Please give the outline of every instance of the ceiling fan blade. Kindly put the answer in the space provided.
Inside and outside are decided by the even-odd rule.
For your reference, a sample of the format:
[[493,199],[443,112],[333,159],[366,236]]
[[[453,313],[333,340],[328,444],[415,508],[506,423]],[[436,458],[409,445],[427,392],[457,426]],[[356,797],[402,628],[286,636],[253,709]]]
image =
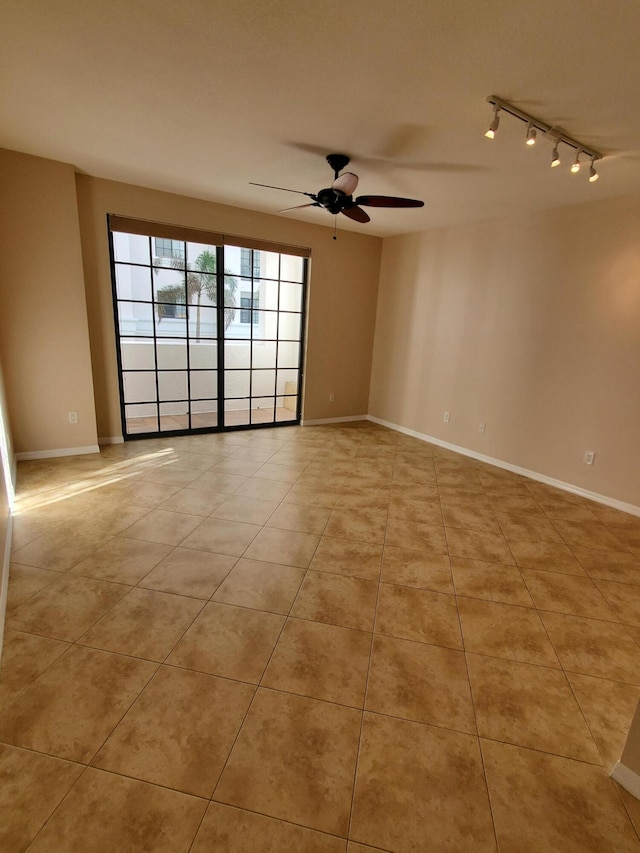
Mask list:
[[350,218],[355,221],[362,223],[366,223],[370,221],[369,215],[363,210],[355,204],[353,206],[345,208],[341,212],[346,216]]
[[372,195],[361,196],[354,200],[357,205],[392,208],[415,208],[424,206],[424,202],[419,200],[388,196]]
[[321,206],[317,202],[314,202],[295,206],[280,210],[277,212],[279,213],[302,208],[306,208],[315,206],[317,207]]
[[249,182],[250,185],[252,185],[269,188],[301,194],[303,194],[308,197],[315,198],[314,194],[309,193],[275,186],[262,184],[261,183]]

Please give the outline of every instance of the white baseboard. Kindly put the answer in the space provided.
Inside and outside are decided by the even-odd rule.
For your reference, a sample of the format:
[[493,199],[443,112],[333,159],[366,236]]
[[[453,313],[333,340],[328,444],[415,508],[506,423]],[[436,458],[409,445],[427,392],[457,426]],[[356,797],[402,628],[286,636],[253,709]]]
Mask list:
[[620,762],[616,762],[610,774],[611,777],[636,798],[640,800],[640,775],[631,770]]
[[1,659],[4,634],[5,616],[6,612],[11,549],[12,539],[13,514],[10,511],[8,518],[5,547],[0,566],[0,661]]
[[42,459],[69,456],[99,453],[100,449],[98,445],[92,445],[83,447],[61,448],[48,450],[21,452],[16,453],[15,457],[17,461],[22,461]]
[[418,439],[444,448],[479,461],[498,467],[531,479],[580,496],[633,515],[640,517],[640,507],[584,489],[548,476],[468,449],[378,418],[368,414],[367,419],[373,422]]
[[112,445],[124,443],[124,439],[123,436],[111,436],[109,437],[99,437],[98,440],[100,446],[108,445]]
[[344,422],[365,421],[370,419],[368,415],[356,415],[354,416],[348,416],[332,418],[318,419],[306,419],[300,421],[302,426],[318,425]]

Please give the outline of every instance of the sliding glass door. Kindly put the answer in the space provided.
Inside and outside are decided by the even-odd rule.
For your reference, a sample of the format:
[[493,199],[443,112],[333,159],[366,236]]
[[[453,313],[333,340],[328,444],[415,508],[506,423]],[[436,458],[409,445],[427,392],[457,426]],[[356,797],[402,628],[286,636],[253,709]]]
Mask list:
[[166,237],[112,228],[111,232],[112,274],[123,430],[124,438],[300,422],[303,344],[307,263],[304,257],[268,249],[202,241],[197,239],[174,239],[174,232],[183,237],[182,229],[148,224],[148,229]]

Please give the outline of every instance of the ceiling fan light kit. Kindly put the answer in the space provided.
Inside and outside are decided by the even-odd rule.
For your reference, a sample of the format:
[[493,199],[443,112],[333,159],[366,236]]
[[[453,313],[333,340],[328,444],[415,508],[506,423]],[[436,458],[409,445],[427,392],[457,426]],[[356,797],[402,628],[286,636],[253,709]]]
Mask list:
[[336,215],[340,213],[355,221],[364,224],[371,220],[364,207],[399,208],[415,208],[424,206],[424,201],[392,196],[366,195],[352,198],[360,180],[354,172],[342,172],[350,162],[350,158],[344,154],[335,153],[327,155],[326,159],[334,174],[334,179],[330,187],[323,188],[316,193],[306,192],[252,182],[252,185],[302,194],[310,198],[311,202],[284,209],[279,212],[309,207],[322,207],[331,214]]
[[599,176],[595,168],[595,162],[603,157],[601,153],[590,147],[566,135],[556,127],[548,124],[533,116],[495,95],[491,95],[486,99],[494,108],[494,117],[488,129],[484,135],[490,139],[494,139],[498,128],[500,111],[505,112],[527,124],[526,144],[532,147],[535,143],[538,130],[554,141],[554,145],[550,167],[560,166],[560,159],[558,147],[561,143],[570,147],[576,151],[576,155],[570,171],[576,174],[580,169],[580,155],[584,154],[591,158],[591,166],[589,170],[589,182],[595,182]]

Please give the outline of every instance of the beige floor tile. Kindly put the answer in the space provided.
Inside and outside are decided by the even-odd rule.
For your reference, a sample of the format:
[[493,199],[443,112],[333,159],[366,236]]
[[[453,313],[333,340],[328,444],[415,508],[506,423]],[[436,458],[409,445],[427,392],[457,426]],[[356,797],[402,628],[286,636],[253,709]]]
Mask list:
[[254,683],[259,682],[280,634],[285,620],[283,616],[233,606],[210,602],[199,615],[169,657],[166,663],[211,674]]
[[164,666],[156,674],[116,728],[92,762],[97,767],[199,796],[210,798],[255,692],[252,686],[196,672]]
[[76,533],[67,529],[56,528],[16,551],[12,558],[16,563],[58,571],[66,571],[86,557],[106,541],[105,537],[96,536],[92,537]]
[[461,623],[465,649],[471,652],[533,664],[559,668],[559,661],[538,613],[533,609],[470,598],[459,597],[457,602]]
[[389,517],[384,545],[414,550],[420,550],[438,554],[447,554],[447,544],[445,536],[444,527],[440,525],[429,525],[418,522]]
[[238,488],[236,495],[257,499],[279,502],[284,499],[291,488],[291,483],[278,480],[271,480],[260,477],[252,477]]
[[106,538],[117,535],[146,516],[150,511],[148,507],[138,506],[134,504],[128,504],[108,506],[104,503],[94,510],[84,513],[60,526],[60,531],[69,531],[73,534],[84,536],[88,541],[98,536]]
[[571,546],[575,545],[589,548],[609,550],[625,550],[619,539],[603,525],[599,523],[587,523],[562,520],[554,520],[554,526],[567,544]]
[[385,582],[400,585],[425,589],[452,594],[454,589],[449,559],[446,555],[408,549],[385,545],[382,561],[382,572],[381,579]]
[[[261,688],[251,707],[214,794],[214,800],[337,835],[346,836],[348,825],[362,713],[353,709],[312,699],[272,691]],[[319,809],[319,796],[323,805]]]
[[541,617],[562,664],[566,670],[583,674],[640,685],[640,647],[632,638],[624,625],[603,621],[548,612],[542,612]]
[[279,820],[218,803],[211,802],[193,847],[190,853],[210,853],[217,850],[227,853],[308,853],[344,853],[344,841],[332,836]]
[[605,763],[608,768],[612,768],[621,755],[640,696],[640,687],[636,686],[568,672],[567,676]]
[[[398,482],[391,485],[391,500],[397,498],[430,503],[439,501],[439,491],[437,486],[433,484],[417,483],[400,483]],[[442,524],[441,520],[438,524]]]
[[314,534],[269,528],[263,528],[256,536],[243,555],[249,559],[282,564],[302,568],[308,567],[318,544],[320,537]]
[[150,572],[139,582],[140,586],[168,593],[206,599],[210,598],[237,562],[237,557],[178,547],[174,549]]
[[325,529],[325,534],[330,537],[382,545],[385,539],[386,519],[385,515],[365,510],[357,509],[335,508],[332,513]]
[[264,524],[278,507],[278,501],[246,497],[238,493],[230,496],[212,513],[212,517],[233,521],[237,521],[260,525]]
[[549,572],[522,570],[523,578],[538,609],[616,622],[618,621],[616,614],[590,578]]
[[337,504],[337,508],[357,509],[386,515],[389,509],[390,499],[390,487],[375,485],[359,485],[349,478],[343,488]]
[[482,749],[496,830],[501,853],[540,853],[544,851],[563,851],[567,853],[601,853],[614,850],[618,853],[638,853],[639,843],[611,780],[603,769],[582,762],[496,742],[481,740]]
[[0,721],[0,740],[70,760],[87,762],[97,750],[155,671],[156,666],[148,662],[87,648],[72,647],[56,661],[5,710]]
[[596,585],[616,614],[623,623],[640,627],[640,585],[597,580]]
[[184,488],[161,504],[159,508],[163,510],[205,517],[211,515],[230,496],[226,494],[192,488]]
[[513,513],[497,512],[497,518],[503,533],[508,542],[517,541],[543,541],[562,544],[562,539],[547,517],[541,512]]
[[6,629],[0,662],[0,709],[13,701],[18,694],[36,680],[40,674],[69,648],[69,644],[62,641]]
[[286,465],[275,463],[271,461],[266,461],[256,473],[254,477],[290,483],[294,483],[299,477],[306,467],[306,463],[292,464]]
[[142,519],[125,530],[123,534],[126,538],[130,538],[170,545],[178,545],[192,533],[196,527],[202,523],[202,517],[156,509],[151,511]]
[[285,503],[298,504],[308,506],[324,507],[331,508],[335,507],[340,497],[340,490],[337,488],[307,485],[299,481],[291,488],[284,501]]
[[295,567],[240,558],[213,596],[214,601],[278,613],[288,614],[305,574],[304,570]]
[[451,569],[454,580],[456,593],[460,595],[527,607],[534,607],[533,602],[522,577],[520,570],[516,567],[498,563],[490,563],[456,557],[451,557]]
[[460,528],[498,535],[503,534],[493,511],[482,504],[478,506],[458,504],[445,505],[441,508],[445,526],[452,528]]
[[600,764],[600,756],[564,673],[555,669],[468,653],[467,659],[479,736],[594,763]]
[[183,488],[201,475],[198,469],[177,467],[176,460],[161,467],[153,468],[143,476],[143,482],[151,482],[161,484],[176,486]]
[[264,686],[321,700],[362,708],[363,704],[371,643],[371,634],[362,631],[298,619],[289,619],[279,640],[261,683]]
[[247,477],[229,473],[209,471],[205,473],[190,483],[190,488],[219,493],[233,494],[247,481]]
[[70,576],[63,576],[33,596],[11,613],[11,627],[17,630],[21,630],[63,640],[75,641],[129,591],[130,587],[89,578]]
[[134,585],[139,581],[164,558],[171,553],[173,546],[120,537],[115,537],[71,569],[69,574],[77,574],[87,577],[92,577],[107,581]]
[[31,566],[23,566],[16,563],[10,563],[7,597],[7,611],[11,611],[29,599],[38,592],[43,589],[62,576],[62,573]]
[[83,770],[82,766],[56,758],[13,747],[0,744],[0,807],[3,817],[0,823],[0,848],[4,851],[24,851]]
[[164,484],[142,481],[138,481],[131,484],[118,492],[117,500],[119,504],[133,503],[133,504],[150,508],[155,508],[165,501],[173,495],[180,491],[181,486],[174,484]]
[[566,544],[554,542],[542,542],[511,540],[509,544],[518,566],[522,568],[584,576],[584,570],[575,558],[572,552]]
[[347,853],[379,853],[379,851],[386,852],[381,849],[383,848],[375,847],[375,848],[368,845],[360,844],[356,842],[348,842],[347,847]]
[[440,853],[471,850],[475,853],[494,853],[496,848],[478,741],[475,736],[396,719],[366,713],[359,756],[350,838],[355,841],[403,853],[431,849]]
[[162,661],[191,624],[204,605],[202,600],[145,589],[134,588],[80,638],[80,643],[96,648],[155,661]]
[[619,785],[616,782],[616,787],[624,805],[628,815],[636,830],[636,833],[640,834],[640,800],[635,797]]
[[56,525],[52,522],[46,522],[36,521],[24,515],[15,514],[13,518],[12,531],[12,552],[16,551],[48,532]]
[[156,853],[187,853],[206,809],[206,800],[95,769],[88,768],[31,847],[29,853],[59,853],[63,850],[81,850],[85,853],[103,853],[107,851],[152,851]]
[[495,562],[514,565],[515,561],[504,536],[454,528],[445,528],[449,554],[453,556],[490,562]]
[[280,529],[322,535],[332,511],[326,507],[312,507],[296,504],[283,504],[279,505],[266,523],[266,527],[274,527]]
[[258,471],[262,466],[262,462],[255,460],[250,460],[245,458],[241,458],[237,456],[228,456],[217,460],[213,466],[212,471],[217,472],[231,473],[246,477],[250,477]]
[[243,554],[246,549],[261,529],[259,525],[245,523],[214,518],[204,520],[193,533],[182,542],[182,547],[239,557]]
[[388,507],[389,517],[397,518],[408,521],[414,521],[430,525],[443,525],[443,513],[438,500],[428,501],[415,500],[401,495],[394,495],[391,499]]
[[371,631],[373,626],[377,591],[377,583],[362,578],[346,577],[328,573],[309,570],[291,610],[291,616],[347,627]]
[[377,635],[374,640],[368,683],[366,705],[367,710],[464,732],[476,734],[475,720],[464,653],[451,649]]
[[451,648],[462,649],[462,643],[458,615],[454,596],[433,592],[429,590],[416,589],[383,583],[380,587],[377,609],[375,627],[376,632],[403,639],[413,640]]
[[309,567],[314,570],[364,578],[377,581],[380,575],[381,558],[383,549],[381,545],[353,541],[345,539],[339,539],[323,536],[319,543]]
[[588,575],[594,579],[625,583],[640,584],[640,560],[631,553],[624,551],[613,551],[600,549],[586,548],[573,545],[572,551]]

